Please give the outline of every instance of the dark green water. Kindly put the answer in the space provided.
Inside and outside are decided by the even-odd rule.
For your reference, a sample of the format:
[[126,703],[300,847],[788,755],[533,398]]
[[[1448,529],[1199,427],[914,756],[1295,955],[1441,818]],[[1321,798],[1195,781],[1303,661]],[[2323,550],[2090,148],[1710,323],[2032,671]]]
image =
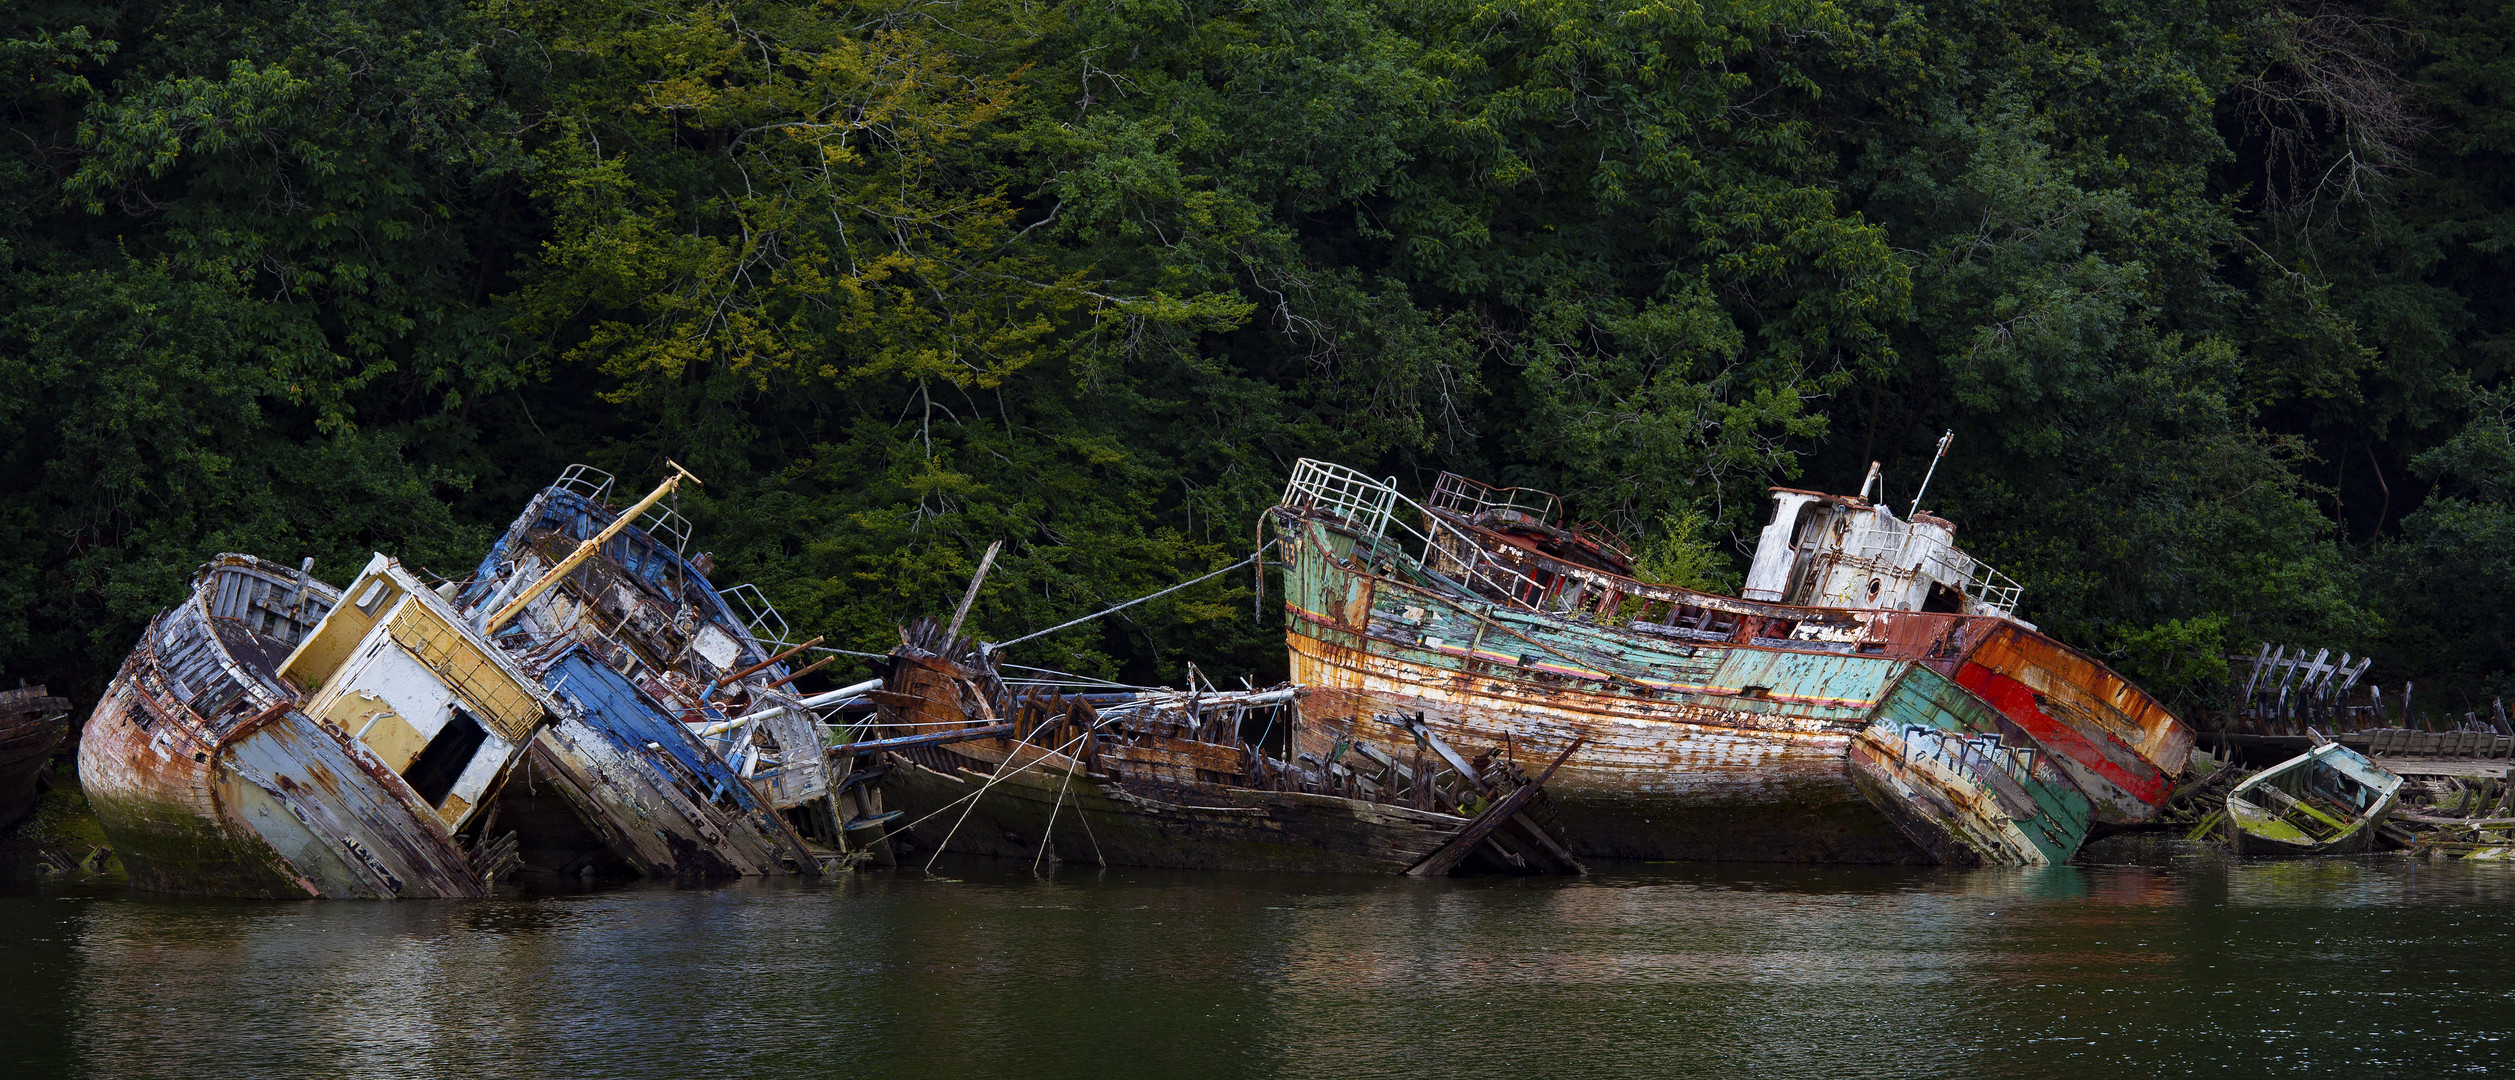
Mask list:
[[1621,865],[1573,882],[1336,879],[1067,869],[1048,879],[985,861],[951,866],[951,877],[876,872],[824,883],[657,889],[474,904],[237,904],[170,901],[52,886],[0,899],[0,1076],[1032,1077],[1231,1077],[2433,1075],[2514,1070],[2503,1036],[2515,1019],[2515,867],[2392,859],[2249,865],[2171,858],[2156,866],[2076,867],[2033,873]]

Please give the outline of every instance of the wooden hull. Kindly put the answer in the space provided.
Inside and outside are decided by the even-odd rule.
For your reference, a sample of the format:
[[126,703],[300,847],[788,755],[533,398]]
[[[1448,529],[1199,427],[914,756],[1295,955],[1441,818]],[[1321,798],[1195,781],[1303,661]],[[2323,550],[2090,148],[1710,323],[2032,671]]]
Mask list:
[[36,803],[38,774],[64,740],[68,727],[66,701],[45,696],[42,687],[33,687],[30,693],[15,690],[0,695],[0,831],[11,827],[30,813]]
[[2240,857],[2289,858],[2360,854],[2370,850],[2382,824],[2396,806],[2403,780],[2347,747],[2327,743],[2242,781],[2227,796],[2224,831],[2231,850]]
[[275,674],[291,648],[338,599],[327,587],[247,556],[223,554],[204,568],[188,601],[154,620],[86,723],[78,753],[81,786],[136,888],[197,896],[264,898],[481,897],[488,890],[438,813],[369,749],[336,726],[299,713],[297,693]]
[[[668,879],[708,879],[818,871],[819,865],[785,819],[749,783],[642,691],[584,652],[570,652],[552,664],[544,676],[546,683],[573,702],[576,712],[538,734],[530,752],[537,776],[551,778],[562,798],[578,808],[586,829],[605,838],[616,858],[643,876]],[[541,837],[520,836],[527,863],[552,861],[535,849]]]
[[2364,854],[2371,849],[2378,830],[2373,827],[2360,827],[2330,842],[2301,842],[2263,834],[2230,817],[2223,828],[2232,853],[2243,858],[2272,859],[2291,859]]
[[1402,765],[1339,746],[1303,762],[1266,756],[1252,706],[1266,711],[1265,731],[1301,727],[1291,687],[1252,694],[1236,703],[1210,696],[1155,694],[1102,715],[1081,699],[1011,693],[980,654],[944,637],[930,619],[910,628],[877,694],[880,727],[918,739],[948,735],[950,740],[883,751],[880,802],[902,815],[889,840],[901,848],[1108,865],[1271,872],[1443,875],[1461,869],[1510,873],[1582,872],[1543,824],[1542,785],[1552,776],[1463,761],[1452,748],[1429,739]]
[[[1305,729],[1324,739],[1327,718],[1420,712],[1428,726],[1469,753],[1500,746],[1521,762],[1558,752],[1577,737],[1587,741],[1548,785],[1567,847],[1583,857],[1744,861],[1903,863],[1931,861],[1854,782],[1845,755],[1890,683],[1909,663],[1837,652],[1739,648],[1721,643],[1651,638],[1460,599],[1446,589],[1358,571],[1351,537],[1314,522],[1298,522],[1286,581],[1287,640],[1293,680],[1313,689],[1304,702]],[[1364,724],[1351,736],[1402,753],[1386,725]]]
[[142,725],[150,705],[128,681],[118,681],[88,722],[79,749],[80,776],[88,801],[137,889],[181,895],[273,899],[485,896],[487,891],[433,811],[406,798],[403,787],[378,781],[384,767],[329,728],[290,710],[268,714],[248,729],[212,744],[164,721]]
[[[2136,824],[2152,817],[2173,792],[2193,746],[2193,732],[2159,703],[2101,663],[2015,621],[1997,616],[1885,609],[1826,608],[1745,600],[1675,587],[1645,584],[1593,566],[1547,556],[1517,538],[1454,516],[1429,554],[1436,570],[1483,583],[1487,599],[1523,610],[1564,610],[1585,621],[1644,627],[1661,611],[1666,627],[1700,615],[1694,638],[1742,647],[1832,648],[1891,659],[1920,661],[1954,678],[2009,719],[2012,739],[2053,753],[2095,805],[2101,823]],[[1485,557],[1510,568],[1515,590],[1496,589],[1494,579],[1474,577],[1472,564]]]
[[1002,747],[975,747],[982,758],[940,748],[889,755],[891,770],[882,781],[886,804],[905,810],[909,820],[924,819],[903,833],[920,849],[1030,860],[1041,856],[1043,838],[1054,859],[1083,864],[1239,871],[1402,874],[1466,825],[1465,818],[1332,796],[1191,784],[1138,792],[1053,763],[1009,773],[974,801],[955,806],[990,780],[988,757],[999,757],[1011,744],[992,739]]
[[1924,666],[1909,669],[1880,707],[1877,718],[1855,738],[1848,754],[1854,780],[1905,833],[1944,865],[2038,866],[2067,862],[2088,835],[2092,806],[2050,755],[2002,744],[1997,714],[1960,687]]
[[1995,628],[1968,649],[1952,673],[1956,681],[1995,708],[2014,725],[2018,734],[2049,750],[2094,803],[2098,822],[2134,825],[2147,820],[2172,796],[2193,748],[2193,732],[2148,695],[2104,666],[2042,635],[2011,625]]
[[[1872,700],[1844,701],[1839,718],[1625,700],[1609,695],[1460,678],[1452,671],[1366,648],[1343,647],[1296,632],[1288,635],[1294,681],[1314,688],[1305,702],[1305,751],[1319,755],[1335,737],[1352,737],[1396,756],[1413,750],[1385,725],[1330,726],[1328,718],[1421,713],[1427,726],[1454,745],[1475,750],[1505,746],[1522,762],[1559,751],[1577,737],[1589,741],[1547,785],[1567,847],[1584,857],[1870,863],[1918,862],[1927,859],[1852,783],[1844,755]],[[1882,683],[1889,671],[1863,672]]]

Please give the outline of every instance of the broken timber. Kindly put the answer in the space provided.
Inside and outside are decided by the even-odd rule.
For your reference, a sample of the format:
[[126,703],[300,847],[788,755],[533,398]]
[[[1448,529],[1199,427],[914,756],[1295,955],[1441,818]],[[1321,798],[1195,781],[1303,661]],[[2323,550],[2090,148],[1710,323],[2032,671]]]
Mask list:
[[[1307,726],[1349,728],[1365,721],[1303,719],[1294,688],[1256,691],[1147,691],[1099,709],[1080,697],[1012,690],[998,677],[992,652],[945,635],[936,621],[923,620],[903,632],[870,734],[879,735],[838,748],[889,769],[879,784],[887,804],[908,816],[893,842],[929,851],[1125,865],[1236,870],[1405,873],[1440,855],[1450,870],[1567,873],[1580,869],[1538,823],[1540,791],[1495,754],[1460,769],[1422,760],[1423,744],[1412,765],[1381,755],[1281,758],[1264,748]],[[1475,842],[1455,843],[1481,814],[1490,814]]]

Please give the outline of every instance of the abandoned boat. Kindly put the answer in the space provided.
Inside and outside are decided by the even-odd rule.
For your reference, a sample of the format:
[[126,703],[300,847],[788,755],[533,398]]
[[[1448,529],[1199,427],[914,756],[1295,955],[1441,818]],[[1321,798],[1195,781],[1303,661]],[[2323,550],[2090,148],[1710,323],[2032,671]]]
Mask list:
[[[1319,710],[1333,714],[1427,713],[1453,742],[1563,746],[1576,737],[1588,742],[1548,792],[1560,807],[1565,839],[1576,853],[1614,857],[1873,862],[1924,861],[1939,856],[1906,833],[1913,806],[1889,813],[1874,802],[1881,788],[1856,784],[1846,759],[1854,736],[1870,726],[1895,692],[1919,692],[1901,679],[1905,669],[1953,655],[1960,642],[1942,625],[1918,641],[1898,640],[1892,613],[1838,613],[1836,634],[1874,626],[1881,641],[1790,637],[1811,610],[1778,605],[1694,604],[1690,610],[1641,590],[1621,595],[1570,573],[1545,583],[1511,567],[1468,538],[1439,539],[1452,526],[1427,511],[1415,546],[1433,553],[1430,566],[1390,534],[1414,531],[1396,516],[1406,499],[1390,485],[1329,463],[1304,460],[1269,519],[1285,548],[1287,637],[1294,680],[1315,688]],[[2049,749],[2004,715],[1993,714],[2004,746]],[[1972,616],[1975,644],[1997,636],[1999,616]],[[2102,801],[2065,768],[2069,780],[2103,815]]]
[[458,840],[523,745],[549,717],[549,700],[498,652],[466,629],[444,601],[386,556],[376,556],[351,586],[350,600],[310,576],[311,559],[293,572],[250,556],[229,554],[204,565],[186,602],[154,619],[88,722],[79,748],[80,781],[136,888],[191,895],[278,898],[479,897],[502,869],[489,846]]
[[2227,793],[2225,831],[2230,848],[2239,856],[2283,858],[2353,854],[2367,851],[2396,803],[2405,780],[2339,743],[2327,743],[2248,778]]
[[2048,753],[2035,745],[2012,745],[2000,729],[1998,714],[1974,695],[1925,665],[1909,664],[1883,699],[1871,723],[1855,736],[1847,752],[1853,780],[1905,834],[1943,866],[2054,866],[2071,859],[2094,823],[2092,803]]
[[749,610],[740,615],[685,553],[688,525],[660,501],[689,475],[679,469],[641,500],[622,510],[608,505],[612,476],[574,465],[530,502],[455,595],[459,609],[568,707],[534,741],[517,781],[504,787],[501,807],[520,825],[520,858],[534,877],[590,879],[636,876],[677,880],[819,872],[843,850],[815,716],[786,688],[803,670],[786,665],[799,646],[775,651],[762,639],[785,634],[774,613],[745,586],[736,592]]
[[23,686],[0,693],[0,831],[14,825],[32,810],[38,798],[38,782],[42,771],[67,735],[69,703],[65,698],[50,696],[44,686]]
[[1796,650],[1831,651],[1922,661],[1953,678],[2007,718],[2011,743],[2044,747],[2095,802],[2098,822],[2122,826],[2147,822],[2173,793],[2191,752],[2194,732],[2147,694],[2100,663],[2014,617],[2020,587],[1954,545],[1954,525],[1932,514],[1916,513],[1909,522],[1863,497],[1775,488],[1773,518],[1764,529],[1740,598],[1637,581],[1631,556],[1611,539],[1562,525],[1556,496],[1531,489],[1494,487],[1445,472],[1424,511],[1430,568],[1497,602],[1677,639]]
[[[1454,872],[1577,873],[1580,865],[1551,834],[1541,788],[1554,766],[1531,778],[1508,757],[1489,753],[1469,761],[1411,717],[1316,721],[1305,717],[1295,689],[1162,691],[1084,696],[1013,692],[998,675],[994,656],[923,621],[907,629],[891,660],[869,739],[832,752],[878,758],[862,775],[878,777],[898,845],[922,850],[1094,864],[1255,871],[1438,875]],[[1358,725],[1404,732],[1405,754],[1385,754],[1349,733]],[[1285,761],[1262,749],[1323,740],[1332,748]]]

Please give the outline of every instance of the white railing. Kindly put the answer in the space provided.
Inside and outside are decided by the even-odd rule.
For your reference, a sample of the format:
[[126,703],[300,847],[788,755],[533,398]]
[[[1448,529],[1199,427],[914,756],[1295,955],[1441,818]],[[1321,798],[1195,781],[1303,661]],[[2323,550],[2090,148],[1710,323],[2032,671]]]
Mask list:
[[605,506],[607,496],[615,484],[615,477],[606,471],[584,464],[571,464],[564,469],[553,487],[574,492],[596,506]]
[[[1546,589],[1524,574],[1493,559],[1484,546],[1397,490],[1393,478],[1383,481],[1338,464],[1305,458],[1298,460],[1279,506],[1307,515],[1332,517],[1376,547],[1393,526],[1419,544],[1418,566],[1434,572],[1455,568],[1466,586],[1533,608]],[[1397,516],[1401,504],[1425,522],[1427,530],[1419,530]],[[1453,566],[1435,566],[1440,561]]]
[[754,584],[742,583],[720,591],[719,595],[724,599],[756,641],[782,649],[792,647],[792,632],[783,616]]
[[1472,520],[1480,515],[1497,511],[1509,512],[1539,524],[1552,524],[1560,515],[1560,498],[1551,493],[1531,488],[1500,488],[1453,473],[1444,472],[1437,481],[1429,503],[1432,509],[1455,514]]
[[1982,561],[1951,546],[1932,542],[1915,558],[1910,550],[1916,535],[1910,528],[1892,529],[1864,526],[1853,530],[1845,556],[1855,559],[1870,560],[1883,567],[1902,570],[1909,564],[1929,580],[1955,589],[1982,606],[2003,616],[2012,614],[2022,594],[2022,586]]
[[1394,477],[1384,483],[1349,467],[1304,457],[1298,461],[1280,504],[1285,507],[1313,514],[1325,513],[1354,530],[1375,539],[1381,537],[1394,519],[1394,508],[1400,501],[1414,505],[1394,487]]

